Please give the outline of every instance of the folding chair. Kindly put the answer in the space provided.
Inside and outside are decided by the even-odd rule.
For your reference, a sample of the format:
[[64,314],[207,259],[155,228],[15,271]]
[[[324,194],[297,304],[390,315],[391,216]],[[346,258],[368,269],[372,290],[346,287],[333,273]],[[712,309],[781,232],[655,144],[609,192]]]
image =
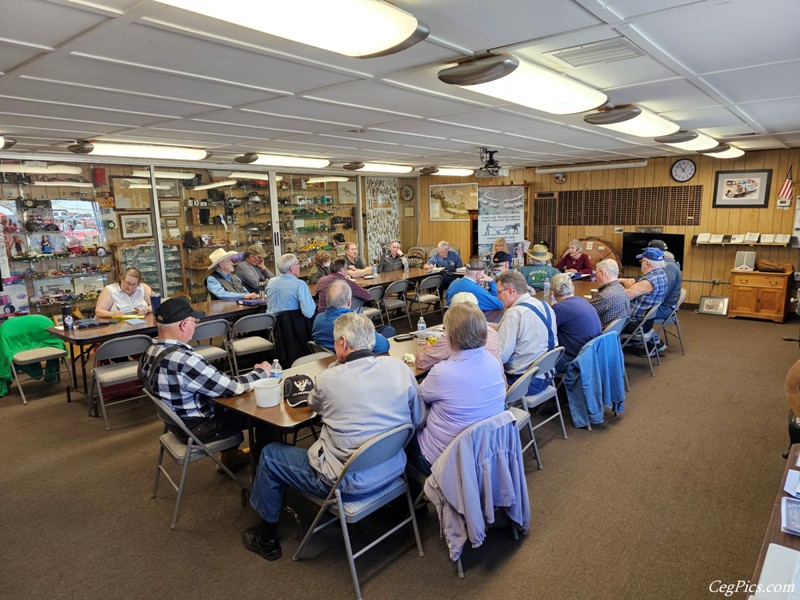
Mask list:
[[506,399],[507,410],[512,414],[516,422],[517,428],[520,434],[524,428],[528,429],[530,436],[530,441],[521,448],[522,453],[532,446],[538,469],[542,469],[539,453],[538,446],[536,442],[530,414],[527,410],[513,405],[514,403],[521,402],[522,398],[526,393],[531,380],[540,368],[537,366],[531,366],[511,387],[507,390]]
[[[238,376],[242,371],[239,367],[239,357],[255,354],[263,354],[273,349],[276,345],[265,336],[270,335],[275,323],[275,316],[265,313],[244,316],[235,322],[226,341],[226,348],[229,353],[234,376]],[[262,335],[244,335],[255,332]]]
[[326,348],[320,345],[313,341],[308,341],[307,345],[309,349],[312,353],[326,353],[329,355],[334,353]]
[[[191,342],[198,342],[201,340],[206,340],[210,342],[215,338],[222,338],[223,342],[227,339],[230,324],[224,318],[201,322],[195,325],[195,332],[192,338]],[[225,359],[228,364],[228,372],[233,372],[230,354],[224,347],[217,346],[210,343],[206,344],[197,343],[193,345],[193,350],[210,362],[212,362]]]
[[364,304],[364,300],[356,297],[351,297],[351,304],[350,308],[356,312],[362,312],[362,308]]
[[300,357],[293,362],[291,366],[292,368],[296,367],[312,362],[317,361],[321,359],[330,357],[332,353],[326,350],[319,352],[315,352],[311,354],[304,356]]
[[620,336],[621,342],[621,346],[623,350],[632,342],[640,342],[643,344],[646,357],[647,357],[652,377],[656,376],[653,367],[651,354],[655,351],[658,364],[660,365],[660,354],[653,343],[652,348],[648,346],[655,334],[655,329],[651,328],[648,332],[644,332],[644,326],[653,319],[658,309],[659,305],[655,305],[647,312],[634,331],[627,335],[623,334]]
[[394,294],[401,295],[405,295],[409,287],[409,281],[404,279],[392,282],[385,290],[383,299],[383,303],[386,314],[387,321],[390,325],[392,320],[390,314],[394,310],[403,310],[408,320],[409,328],[412,329],[412,324],[407,304],[405,300],[394,296]]
[[373,320],[376,316],[380,318],[382,327],[384,324],[384,318],[381,306],[384,296],[384,288],[380,286],[374,286],[366,289],[372,297],[372,301],[375,303],[375,307],[369,306],[361,308],[361,313]]
[[[666,345],[668,345],[668,337],[671,335],[679,340],[682,355],[685,355],[685,352],[678,317],[678,312],[687,295],[687,288],[682,288],[678,301],[675,307],[665,319],[661,320],[657,319],[654,323],[654,328],[658,334],[664,333],[663,339]],[[669,325],[673,325],[677,328],[675,333],[665,328]],[[659,327],[655,327],[657,324]]]
[[[548,400],[553,399],[556,407],[556,412],[532,427],[534,431],[557,417],[561,425],[563,438],[568,439],[563,418],[563,415],[558,397],[558,391],[557,386],[550,384],[544,390],[534,395],[523,395],[522,401],[525,408],[528,411],[541,405]],[[532,363],[531,367],[538,367],[540,373],[548,373],[552,372],[566,350],[560,346],[540,356]],[[540,458],[537,456],[540,470],[542,467]]]
[[[613,331],[617,332],[621,340],[622,332],[629,320],[629,316],[625,315],[607,324],[602,333],[607,333]],[[625,366],[623,361],[623,372],[626,390],[630,392],[630,387]]]
[[[152,338],[146,335],[132,335],[109,340],[101,344],[95,354],[95,366],[91,374],[92,379],[89,394],[89,400],[88,415],[97,414],[98,408],[103,418],[106,430],[110,430],[106,408],[112,404],[118,404],[138,399],[143,397],[137,371],[139,360],[128,360],[106,364],[100,364],[106,361],[125,358],[142,354],[152,344]],[[121,390],[107,390],[122,395],[122,399],[110,403],[106,401],[104,390],[110,387],[134,383],[138,385],[129,385]]]
[[419,313],[421,317],[423,313],[422,305],[431,306],[438,303],[440,307],[440,311],[444,314],[443,308],[444,304],[439,291],[442,281],[442,275],[432,275],[425,278],[417,284],[416,289],[407,293],[406,298],[408,305],[408,311],[411,312],[411,306],[416,302],[419,306]]
[[[301,551],[313,534],[338,520],[340,523],[352,579],[357,598],[362,599],[354,560],[410,522],[412,524],[419,556],[424,556],[423,550],[408,484],[407,477],[405,473],[375,492],[357,496],[348,496],[348,500],[343,500],[340,488],[342,482],[350,472],[364,470],[381,464],[401,452],[414,434],[414,427],[410,424],[406,424],[374,437],[360,447],[345,464],[342,471],[325,499],[307,493],[303,494],[321,508],[292,558],[297,561]],[[410,515],[379,537],[356,552],[352,551],[348,525],[359,521],[405,493]],[[331,513],[333,517],[319,525],[326,513]]]
[[[192,462],[207,457],[211,458],[217,465],[218,469],[225,473],[242,488],[242,493],[245,494],[246,486],[241,483],[233,472],[216,457],[216,453],[236,448],[243,442],[243,434],[239,432],[231,436],[205,444],[198,439],[186,426],[173,410],[161,400],[145,389],[145,393],[154,403],[158,416],[164,423],[164,432],[159,439],[160,445],[151,497],[156,497],[160,476],[162,472],[177,493],[170,529],[175,529],[178,517],[180,505],[183,496],[188,466]],[[168,452],[173,461],[181,467],[180,481],[177,485],[162,464],[165,451]],[[168,424],[179,428],[187,436],[187,443],[183,443],[167,428]]]

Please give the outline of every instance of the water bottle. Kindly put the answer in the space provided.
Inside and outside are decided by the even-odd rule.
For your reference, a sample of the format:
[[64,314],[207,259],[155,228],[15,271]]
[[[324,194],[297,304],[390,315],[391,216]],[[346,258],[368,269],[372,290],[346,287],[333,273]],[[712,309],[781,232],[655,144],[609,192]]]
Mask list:
[[259,279],[258,283],[259,293],[259,297],[262,301],[266,299],[266,291],[267,280],[263,277]]
[[62,305],[62,311],[63,324],[64,330],[69,331],[74,330],[74,324],[70,303],[66,303]]
[[373,276],[377,276],[378,274],[378,268],[377,264],[374,264],[372,267],[372,272]]
[[417,341],[418,345],[424,345],[426,341],[426,324],[424,319],[421,315],[418,321],[416,333],[417,335]]
[[548,304],[552,303],[551,302],[551,287],[550,280],[546,279],[544,283],[543,296],[543,301]]
[[282,378],[283,374],[283,370],[277,358],[272,362],[271,373],[271,378]]
[[406,258],[408,257],[403,256],[402,259],[403,267],[406,274],[408,274],[410,268],[410,264],[408,259]]

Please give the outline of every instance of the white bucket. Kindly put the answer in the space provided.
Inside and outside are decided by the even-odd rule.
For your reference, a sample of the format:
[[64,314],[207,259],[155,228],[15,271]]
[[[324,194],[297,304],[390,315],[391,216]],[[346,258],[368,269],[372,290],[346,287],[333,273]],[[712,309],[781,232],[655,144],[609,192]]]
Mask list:
[[258,407],[263,408],[273,407],[279,405],[281,398],[281,390],[282,378],[267,378],[258,380],[252,383],[252,389],[254,390],[256,403]]

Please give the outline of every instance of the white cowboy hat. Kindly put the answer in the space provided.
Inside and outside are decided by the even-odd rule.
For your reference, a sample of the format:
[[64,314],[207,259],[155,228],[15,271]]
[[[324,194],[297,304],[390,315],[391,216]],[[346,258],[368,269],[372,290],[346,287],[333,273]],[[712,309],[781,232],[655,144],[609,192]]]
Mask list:
[[539,260],[548,261],[553,258],[553,254],[549,252],[547,246],[540,244],[536,244],[528,251],[526,253],[529,257],[535,260]]
[[237,255],[238,253],[234,251],[227,251],[223,248],[218,248],[208,257],[211,263],[208,269],[210,270],[217,266],[221,262],[226,259],[230,258]]

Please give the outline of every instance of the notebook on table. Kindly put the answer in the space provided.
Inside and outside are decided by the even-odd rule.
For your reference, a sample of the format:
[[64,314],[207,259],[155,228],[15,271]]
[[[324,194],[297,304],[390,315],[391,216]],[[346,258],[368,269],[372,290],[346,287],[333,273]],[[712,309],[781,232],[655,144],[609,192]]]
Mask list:
[[74,322],[74,326],[79,329],[83,329],[88,328],[106,326],[111,323],[97,320],[93,318],[91,319],[79,319]]
[[244,299],[236,302],[240,305],[247,306],[258,306],[265,305],[267,301],[260,299]]

